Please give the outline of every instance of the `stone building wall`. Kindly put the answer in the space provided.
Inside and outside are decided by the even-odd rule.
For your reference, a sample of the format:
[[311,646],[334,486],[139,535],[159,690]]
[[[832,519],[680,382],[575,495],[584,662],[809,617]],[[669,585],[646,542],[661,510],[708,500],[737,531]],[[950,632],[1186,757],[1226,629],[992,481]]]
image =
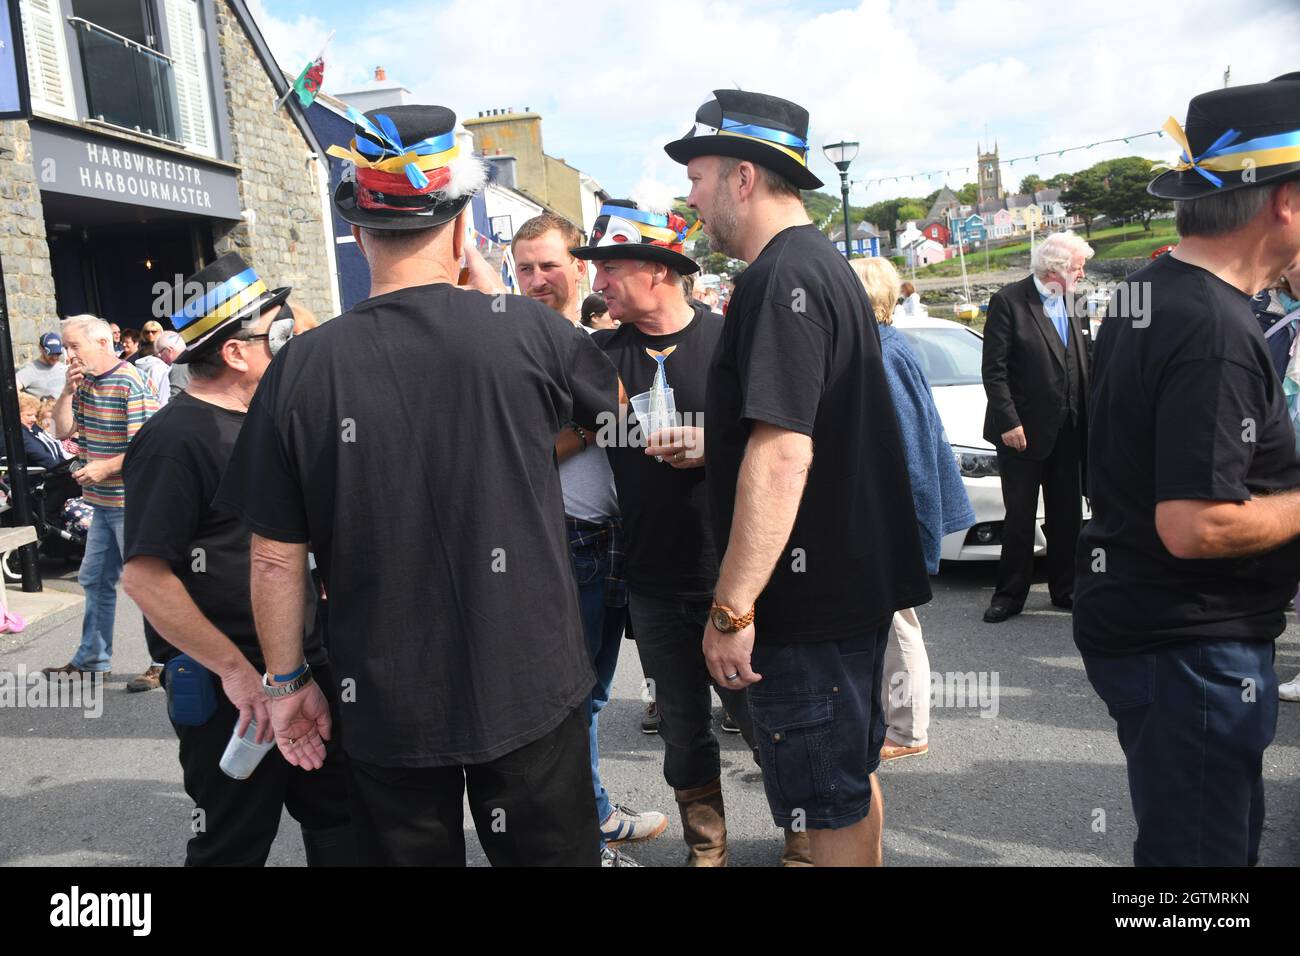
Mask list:
[[32,161],[30,130],[27,121],[0,121],[0,258],[2,262],[15,364],[21,366],[37,353],[40,334],[58,329],[56,298],[40,197]]
[[322,319],[333,315],[327,237],[322,219],[317,160],[310,159],[310,147],[288,112],[289,105],[273,110],[277,95],[264,66],[226,0],[215,0],[218,38],[233,147],[232,161],[241,168],[239,183],[243,208],[252,214],[229,230],[214,237],[217,254],[238,250],[270,287],[293,286],[293,300],[306,306]]

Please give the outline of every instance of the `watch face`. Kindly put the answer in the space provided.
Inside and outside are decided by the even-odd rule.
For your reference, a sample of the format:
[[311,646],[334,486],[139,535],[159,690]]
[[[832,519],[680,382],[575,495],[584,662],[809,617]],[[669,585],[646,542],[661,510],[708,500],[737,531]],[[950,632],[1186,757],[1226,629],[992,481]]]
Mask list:
[[714,611],[714,623],[715,629],[722,631],[726,631],[730,629],[731,623],[730,618],[727,613],[719,609]]

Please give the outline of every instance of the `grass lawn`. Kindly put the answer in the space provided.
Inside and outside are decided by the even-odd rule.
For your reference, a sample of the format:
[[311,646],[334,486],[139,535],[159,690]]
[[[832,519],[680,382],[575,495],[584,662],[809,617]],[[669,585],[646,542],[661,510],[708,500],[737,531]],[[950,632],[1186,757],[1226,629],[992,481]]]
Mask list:
[[[1144,232],[1140,225],[1117,226],[1092,231],[1092,237],[1085,237],[1095,250],[1097,259],[1148,257],[1157,247],[1177,242],[1177,235],[1171,220],[1153,220],[1151,232]],[[989,271],[995,271],[1008,268],[1010,259],[1027,256],[1031,249],[1027,240],[988,250],[987,257]],[[918,278],[957,276],[961,274],[960,258],[955,258],[917,269],[916,274]],[[985,251],[981,249],[968,252],[966,256],[967,273],[983,272],[985,268]],[[905,266],[899,270],[906,276],[910,271]],[[1076,230],[1082,236],[1082,230]]]

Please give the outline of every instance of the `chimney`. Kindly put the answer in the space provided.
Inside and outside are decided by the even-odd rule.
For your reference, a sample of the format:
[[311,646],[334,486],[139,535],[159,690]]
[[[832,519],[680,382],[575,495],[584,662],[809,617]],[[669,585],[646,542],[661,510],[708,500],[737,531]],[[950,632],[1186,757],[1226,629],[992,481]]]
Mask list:
[[374,77],[375,81],[387,81],[386,70],[381,66],[376,66],[374,73]]
[[509,155],[497,155],[484,157],[493,169],[493,181],[504,187],[517,188],[516,163],[516,157]]

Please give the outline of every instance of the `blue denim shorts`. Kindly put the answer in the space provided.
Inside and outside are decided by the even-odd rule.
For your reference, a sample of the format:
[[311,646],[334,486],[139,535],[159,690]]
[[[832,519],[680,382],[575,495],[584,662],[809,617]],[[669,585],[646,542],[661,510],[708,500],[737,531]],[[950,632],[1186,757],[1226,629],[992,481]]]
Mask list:
[[871,795],[869,775],[877,769],[886,730],[881,693],[889,623],[860,637],[827,642],[755,646],[750,665],[763,679],[748,688],[750,711],[770,809],[777,826],[814,829],[835,829],[851,826],[869,815]]

